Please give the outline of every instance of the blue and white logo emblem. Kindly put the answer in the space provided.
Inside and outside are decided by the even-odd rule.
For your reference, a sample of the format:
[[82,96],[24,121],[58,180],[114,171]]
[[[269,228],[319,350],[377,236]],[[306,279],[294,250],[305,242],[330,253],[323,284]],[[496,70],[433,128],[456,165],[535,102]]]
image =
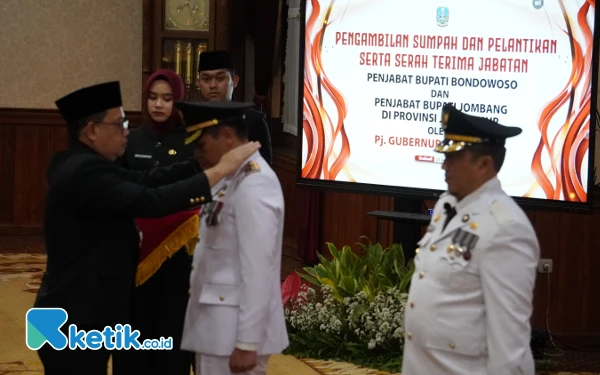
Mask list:
[[447,26],[449,21],[449,9],[446,7],[438,7],[436,17],[438,26],[443,27]]

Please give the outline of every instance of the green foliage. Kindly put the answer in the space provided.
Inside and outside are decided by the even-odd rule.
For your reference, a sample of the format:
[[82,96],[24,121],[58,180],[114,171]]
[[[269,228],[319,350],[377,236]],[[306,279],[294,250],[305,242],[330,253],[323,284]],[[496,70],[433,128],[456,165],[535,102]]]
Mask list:
[[[373,306],[380,307],[382,295],[388,296],[392,289],[396,295],[407,292],[415,267],[412,261],[406,262],[401,244],[395,244],[384,249],[379,243],[374,244],[365,237],[361,237],[362,242],[357,243],[363,251],[360,255],[353,252],[351,246],[344,246],[339,250],[332,242],[327,244],[331,256],[331,260],[318,253],[320,263],[313,267],[305,267],[299,275],[310,283],[317,294],[316,299],[304,302],[311,304],[308,315],[321,320],[325,316],[333,316],[333,320],[339,319],[342,328],[337,331],[332,329],[333,325],[327,323],[319,329],[318,325],[313,329],[301,328],[297,320],[299,316],[286,309],[290,346],[285,352],[299,357],[327,359],[350,362],[360,366],[378,369],[382,371],[399,372],[401,367],[402,346],[400,341],[389,336],[388,341],[380,343],[374,347],[369,348],[369,340],[365,337],[363,324],[367,315],[374,313]],[[316,307],[317,303],[327,309],[326,313]],[[406,305],[404,296],[401,305]],[[305,323],[307,315],[302,315]],[[356,327],[362,332],[359,336]]]
[[407,292],[414,269],[414,264],[412,260],[406,264],[402,246],[398,244],[393,244],[385,250],[379,243],[373,244],[364,236],[360,239],[366,239],[368,244],[358,243],[363,251],[362,255],[355,254],[350,246],[345,246],[339,251],[334,244],[328,242],[327,246],[332,257],[331,261],[322,255],[317,253],[320,263],[313,267],[303,267],[304,272],[299,275],[317,288],[327,284],[332,288],[334,297],[341,303],[345,297],[354,296],[362,290],[371,302],[379,292],[392,288],[396,288],[402,292]]

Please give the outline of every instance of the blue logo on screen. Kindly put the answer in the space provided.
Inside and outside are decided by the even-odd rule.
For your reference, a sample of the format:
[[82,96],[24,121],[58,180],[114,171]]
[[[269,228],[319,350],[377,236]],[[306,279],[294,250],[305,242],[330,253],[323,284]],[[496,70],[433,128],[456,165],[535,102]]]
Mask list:
[[436,17],[438,26],[443,27],[447,26],[449,21],[449,9],[446,7],[438,7]]
[[428,209],[429,215],[433,215],[434,210],[432,209]]
[[66,335],[62,333],[60,329],[66,322],[68,318],[68,314],[65,310],[58,308],[31,308],[26,315],[26,344],[29,349],[34,350],[39,350],[46,342],[56,350],[62,350],[66,348],[68,344],[68,339]]

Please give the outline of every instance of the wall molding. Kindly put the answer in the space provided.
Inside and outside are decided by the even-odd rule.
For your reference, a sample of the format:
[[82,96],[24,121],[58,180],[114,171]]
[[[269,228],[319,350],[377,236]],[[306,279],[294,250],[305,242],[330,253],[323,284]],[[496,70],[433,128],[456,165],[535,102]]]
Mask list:
[[[16,108],[0,108],[0,126],[24,125],[35,126],[67,126],[58,109],[38,109]],[[129,120],[132,126],[140,126],[142,119],[141,111],[125,111],[126,116]]]

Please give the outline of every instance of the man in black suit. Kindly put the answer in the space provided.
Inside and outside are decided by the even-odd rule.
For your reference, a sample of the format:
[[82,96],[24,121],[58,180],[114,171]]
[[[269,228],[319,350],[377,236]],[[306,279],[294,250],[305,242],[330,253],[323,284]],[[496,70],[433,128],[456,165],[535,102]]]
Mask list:
[[[208,51],[201,54],[198,68],[199,76],[199,81],[197,84],[200,90],[200,96],[205,101],[231,101],[233,92],[239,81],[232,59],[227,51]],[[261,112],[254,109],[248,109],[246,115],[246,121],[248,128],[248,139],[251,141],[258,141],[261,145],[260,154],[272,167],[272,150],[271,139],[269,130],[265,115]]]
[[[114,163],[124,153],[127,141],[128,125],[122,107],[119,82],[110,82],[81,89],[58,100],[56,104],[67,123],[71,144],[68,149],[53,155],[47,173],[48,187],[44,217],[44,228],[47,256],[47,267],[34,306],[40,308],[61,308],[67,311],[68,321],[61,327],[66,336],[69,324],[75,324],[79,330],[98,330],[102,332],[106,326],[112,327],[129,322],[130,297],[134,287],[139,250],[140,237],[134,222],[134,217],[160,217],[191,208],[211,201],[211,187],[223,178],[235,172],[260,146],[256,143],[235,149],[221,159],[216,167],[199,172],[200,168],[192,159],[167,167],[141,172],[132,171],[120,167]],[[97,350],[56,350],[47,344],[38,351],[47,374],[106,374],[110,351],[104,348]]]

